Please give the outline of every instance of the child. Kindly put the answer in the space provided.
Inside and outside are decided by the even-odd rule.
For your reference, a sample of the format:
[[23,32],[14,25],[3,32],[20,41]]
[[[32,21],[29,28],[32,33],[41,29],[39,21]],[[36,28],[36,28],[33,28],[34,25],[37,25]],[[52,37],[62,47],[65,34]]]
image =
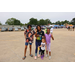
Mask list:
[[49,59],[51,59],[51,48],[50,50],[51,42],[51,37],[53,41],[54,39],[54,38],[52,34],[50,34],[50,28],[47,28],[47,34],[45,34],[46,47],[47,48],[46,53],[46,58],[48,55],[48,49],[49,51]]
[[47,33],[47,26],[45,29],[45,33]]
[[50,32],[52,35],[53,31],[53,27],[51,26]]
[[[36,44],[35,55],[34,59],[37,59],[37,56],[38,46],[40,46],[42,41],[42,36],[44,39],[44,31],[41,30],[41,26],[39,24],[36,28],[36,32],[35,35],[36,39],[36,43],[34,44]],[[38,57],[40,57],[40,51],[39,49],[39,53]]]
[[26,52],[28,44],[30,44],[30,56],[33,57],[33,55],[31,53],[31,49],[33,41],[33,37],[35,33],[32,29],[31,31],[32,26],[30,25],[27,26],[28,30],[27,28],[25,32],[24,31],[25,41],[26,39],[25,44],[25,48],[23,60],[26,58]]
[[45,46],[45,41],[43,37],[42,40],[40,47],[39,45],[40,48],[41,46],[41,59],[43,59],[44,55],[45,48],[46,44]]

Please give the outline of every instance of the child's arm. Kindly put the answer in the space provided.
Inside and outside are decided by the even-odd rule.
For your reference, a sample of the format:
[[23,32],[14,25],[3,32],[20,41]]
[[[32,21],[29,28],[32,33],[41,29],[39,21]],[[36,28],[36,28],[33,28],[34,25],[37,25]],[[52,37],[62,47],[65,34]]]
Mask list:
[[46,40],[46,36],[45,38],[45,42],[47,45]]
[[47,46],[45,44],[45,50],[47,50]]
[[53,41],[54,39],[54,38],[52,34],[51,35]]
[[35,29],[35,37],[39,37],[39,35],[37,35],[37,29]]
[[40,46],[42,45],[38,46],[38,47],[42,47]]

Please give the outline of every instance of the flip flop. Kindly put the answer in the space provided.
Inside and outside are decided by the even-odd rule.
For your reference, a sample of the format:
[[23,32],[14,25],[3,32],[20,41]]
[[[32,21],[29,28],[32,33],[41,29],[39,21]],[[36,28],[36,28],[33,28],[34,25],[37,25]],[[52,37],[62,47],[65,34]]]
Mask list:
[[26,56],[22,58],[23,60],[27,57]]
[[32,53],[30,56],[33,57]]

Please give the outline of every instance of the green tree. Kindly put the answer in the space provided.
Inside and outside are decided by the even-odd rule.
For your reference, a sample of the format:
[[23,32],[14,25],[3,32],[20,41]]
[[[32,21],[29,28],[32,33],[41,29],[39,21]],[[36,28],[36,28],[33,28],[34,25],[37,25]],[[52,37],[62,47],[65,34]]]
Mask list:
[[36,25],[38,24],[38,23],[37,19],[33,18],[32,18],[29,20],[29,24],[33,25],[31,24]]
[[69,24],[69,21],[65,20],[64,23],[65,25],[65,23]]
[[71,24],[75,25],[75,19],[74,17],[71,21]]
[[62,22],[58,21],[54,23],[57,25],[61,25],[61,23]]
[[20,26],[24,26],[24,24],[20,23]]
[[21,21],[20,23],[20,20],[13,18],[9,18],[5,23],[5,24],[10,25],[20,25]]
[[45,25],[45,20],[44,19],[40,19],[39,22],[40,25]]
[[0,24],[1,25],[2,25],[1,21]]
[[21,25],[22,23],[18,20],[14,20],[14,25]]
[[27,25],[27,23],[24,24]]
[[45,25],[50,24],[48,23],[52,24],[50,20],[48,19],[45,20]]

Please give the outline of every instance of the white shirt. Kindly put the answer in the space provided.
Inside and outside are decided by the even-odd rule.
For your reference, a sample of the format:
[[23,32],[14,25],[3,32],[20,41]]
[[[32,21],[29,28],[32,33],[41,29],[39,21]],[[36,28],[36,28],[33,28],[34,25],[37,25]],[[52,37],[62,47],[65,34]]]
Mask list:
[[44,50],[45,50],[45,43],[41,42],[41,49]]
[[52,29],[51,27],[50,32],[53,32],[53,28]]

